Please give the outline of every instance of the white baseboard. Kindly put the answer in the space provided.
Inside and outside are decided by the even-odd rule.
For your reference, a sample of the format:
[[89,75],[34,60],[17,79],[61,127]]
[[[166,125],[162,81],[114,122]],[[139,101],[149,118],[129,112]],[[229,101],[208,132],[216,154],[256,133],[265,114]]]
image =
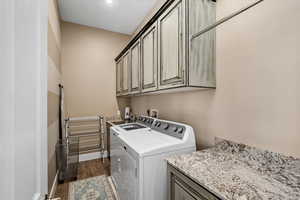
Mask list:
[[[79,156],[79,162],[91,160],[102,158],[102,157],[100,152],[91,152],[93,153],[81,154]],[[107,151],[105,151],[103,155],[104,158],[108,157],[107,156]]]
[[59,171],[57,170],[53,183],[51,189],[49,196],[51,198],[53,198],[55,194],[58,182],[58,177]]

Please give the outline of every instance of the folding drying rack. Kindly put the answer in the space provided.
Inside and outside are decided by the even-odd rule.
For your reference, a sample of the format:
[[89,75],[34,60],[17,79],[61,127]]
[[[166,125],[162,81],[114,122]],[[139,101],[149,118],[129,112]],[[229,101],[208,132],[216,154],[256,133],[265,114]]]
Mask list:
[[103,159],[105,150],[104,147],[104,118],[101,116],[93,116],[91,117],[81,117],[69,118],[65,119],[64,127],[65,125],[63,140],[62,138],[56,146],[56,150],[57,166],[59,170],[59,182],[62,182],[66,180],[77,180],[77,174],[78,170],[79,156],[80,154],[93,153],[99,152],[100,153],[99,157]]

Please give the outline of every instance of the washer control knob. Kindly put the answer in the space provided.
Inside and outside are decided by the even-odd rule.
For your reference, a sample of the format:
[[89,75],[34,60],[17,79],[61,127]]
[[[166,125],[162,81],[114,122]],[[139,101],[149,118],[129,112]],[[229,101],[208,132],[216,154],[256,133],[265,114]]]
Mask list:
[[157,122],[157,125],[155,126],[160,127],[161,123],[162,122]]
[[174,126],[173,129],[173,130],[175,133],[178,129],[178,127]]
[[183,133],[183,128],[182,127],[178,129],[178,133],[181,134]]
[[166,131],[169,127],[169,124],[165,124],[164,128]]

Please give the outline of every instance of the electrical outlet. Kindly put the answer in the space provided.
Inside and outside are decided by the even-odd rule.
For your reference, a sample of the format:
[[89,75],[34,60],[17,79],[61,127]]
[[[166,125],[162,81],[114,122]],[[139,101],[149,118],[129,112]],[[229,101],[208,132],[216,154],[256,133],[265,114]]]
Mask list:
[[158,109],[153,109],[151,108],[150,112],[150,116],[154,118],[158,118],[159,114],[159,113]]

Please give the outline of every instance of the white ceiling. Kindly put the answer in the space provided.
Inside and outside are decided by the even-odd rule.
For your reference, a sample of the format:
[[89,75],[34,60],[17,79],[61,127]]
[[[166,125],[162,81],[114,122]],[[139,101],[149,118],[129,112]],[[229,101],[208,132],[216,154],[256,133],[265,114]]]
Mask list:
[[59,6],[59,10],[63,21],[71,22],[75,23],[99,28],[121,33],[128,34],[132,34],[140,23],[147,14],[153,7],[157,0],[58,0]]

